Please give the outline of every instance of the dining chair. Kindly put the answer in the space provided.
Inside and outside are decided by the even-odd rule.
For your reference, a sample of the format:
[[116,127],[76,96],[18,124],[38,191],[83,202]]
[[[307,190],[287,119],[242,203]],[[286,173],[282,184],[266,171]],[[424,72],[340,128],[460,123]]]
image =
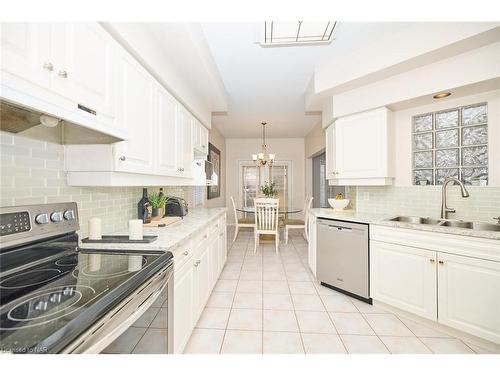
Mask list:
[[255,216],[255,225],[254,232],[255,238],[254,253],[255,253],[259,244],[261,234],[274,235],[275,237],[276,254],[278,254],[279,244],[279,229],[278,225],[279,219],[279,199],[271,198],[254,198]]
[[313,197],[307,197],[304,204],[303,215],[303,219],[289,219],[285,220],[285,242],[287,245],[288,241],[289,231],[291,229],[304,229],[304,236],[307,242],[309,240],[308,225],[308,217],[309,219],[308,212],[312,205]]
[[235,231],[233,239],[233,243],[236,239],[239,231],[239,228],[251,228],[255,226],[255,222],[254,218],[238,218],[235,202],[233,197],[231,195],[230,198],[232,203],[235,220]]

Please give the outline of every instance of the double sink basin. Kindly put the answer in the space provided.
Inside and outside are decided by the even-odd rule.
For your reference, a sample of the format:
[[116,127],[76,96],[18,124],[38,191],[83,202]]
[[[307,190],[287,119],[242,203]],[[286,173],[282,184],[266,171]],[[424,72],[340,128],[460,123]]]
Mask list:
[[500,225],[481,222],[466,221],[458,220],[436,219],[426,217],[406,216],[398,216],[388,220],[391,221],[414,224],[432,225],[437,226],[469,229],[481,231],[489,231],[500,232]]

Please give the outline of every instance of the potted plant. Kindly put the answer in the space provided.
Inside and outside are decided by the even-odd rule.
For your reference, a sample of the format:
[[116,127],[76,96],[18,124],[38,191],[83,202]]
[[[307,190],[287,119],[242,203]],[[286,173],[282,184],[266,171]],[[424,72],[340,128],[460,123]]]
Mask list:
[[161,195],[155,192],[149,194],[148,198],[151,204],[152,208],[152,219],[155,220],[160,220],[162,216],[162,209],[164,208],[167,201],[167,197],[163,195]]
[[264,194],[266,198],[271,198],[276,196],[277,194],[277,192],[275,188],[275,182],[270,183],[266,182],[261,188],[262,193]]

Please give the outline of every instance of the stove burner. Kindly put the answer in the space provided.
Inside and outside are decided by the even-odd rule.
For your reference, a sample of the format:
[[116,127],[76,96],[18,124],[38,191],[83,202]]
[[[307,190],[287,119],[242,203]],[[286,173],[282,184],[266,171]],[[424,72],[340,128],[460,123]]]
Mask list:
[[78,257],[76,256],[70,256],[72,257],[68,257],[60,259],[55,262],[55,265],[60,266],[74,266],[78,264]]
[[27,271],[20,274],[9,277],[5,279],[0,282],[0,288],[7,289],[13,289],[24,288],[37,285],[42,284],[57,278],[62,275],[62,271],[55,269],[50,268],[48,269],[44,269]]
[[[12,321],[27,322],[25,325],[10,327],[0,326],[0,330],[13,330],[30,328],[35,326],[44,325],[76,312],[90,304],[96,298],[107,291],[107,289],[98,294],[94,288],[83,285],[70,285],[63,287],[56,287],[45,290],[41,293],[33,293],[27,296],[20,302],[10,309],[7,314],[7,318]],[[82,299],[83,295],[88,293],[94,296],[84,303],[78,305]],[[66,306],[58,307],[59,304],[66,301],[71,302]]]

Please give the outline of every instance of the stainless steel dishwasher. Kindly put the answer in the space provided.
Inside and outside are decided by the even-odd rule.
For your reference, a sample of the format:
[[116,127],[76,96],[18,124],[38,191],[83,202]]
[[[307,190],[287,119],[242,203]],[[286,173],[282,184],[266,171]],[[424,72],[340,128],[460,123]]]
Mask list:
[[347,294],[367,302],[371,303],[369,292],[369,248],[368,225],[364,224],[339,221],[319,218],[317,221],[317,278],[323,284],[334,288]]

